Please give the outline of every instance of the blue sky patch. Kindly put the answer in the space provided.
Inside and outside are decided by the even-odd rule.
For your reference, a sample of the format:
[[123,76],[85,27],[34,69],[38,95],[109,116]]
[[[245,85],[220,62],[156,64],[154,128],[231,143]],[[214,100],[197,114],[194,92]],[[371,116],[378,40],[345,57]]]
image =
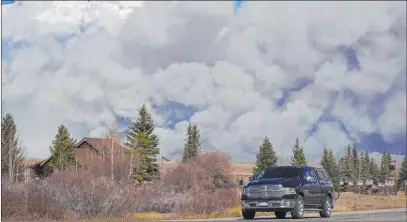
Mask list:
[[164,116],[167,121],[166,123],[166,127],[173,129],[174,129],[176,123],[177,123],[184,120],[189,120],[192,116],[194,113],[198,111],[198,109],[190,106],[187,106],[183,104],[176,102],[172,101],[168,101],[167,103],[158,107],[155,107],[159,114],[163,116]]
[[1,5],[7,5],[15,3],[15,1],[11,0],[2,0],[1,3]]
[[313,82],[313,79],[306,77],[304,78],[300,78],[296,80],[291,88],[286,88],[281,91],[283,91],[283,95],[282,96],[276,103],[277,107],[281,107],[284,106],[285,102],[286,98],[287,99],[291,92],[295,92],[299,91],[305,87],[309,84]]

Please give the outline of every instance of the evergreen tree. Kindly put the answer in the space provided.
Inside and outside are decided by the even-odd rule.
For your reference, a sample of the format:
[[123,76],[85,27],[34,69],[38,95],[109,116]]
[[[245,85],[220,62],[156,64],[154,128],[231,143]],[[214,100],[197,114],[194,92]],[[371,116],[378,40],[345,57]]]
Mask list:
[[187,127],[187,138],[185,140],[183,155],[182,160],[184,162],[191,158],[191,154],[192,140],[192,126],[190,123]]
[[295,141],[295,144],[292,149],[293,155],[291,158],[291,164],[297,166],[306,166],[307,164],[307,162],[304,153],[303,148],[299,145],[299,141],[298,136]]
[[191,153],[194,158],[198,156],[201,150],[200,133],[200,132],[196,124],[195,123],[192,127],[192,146]]
[[336,190],[339,189],[339,182],[340,178],[339,171],[333,152],[331,149],[324,148],[322,158],[320,162],[321,166],[327,171],[333,183]]
[[190,123],[187,127],[187,137],[185,140],[183,157],[182,159],[184,163],[187,160],[192,158],[193,159],[197,157],[200,151],[200,144],[201,146],[200,139],[200,135],[199,130],[196,124],[192,125]]
[[329,170],[331,169],[331,160],[330,162],[329,152],[327,148],[324,148],[323,150],[323,154],[322,158],[320,162],[320,164],[329,174]]
[[346,162],[347,164],[346,156],[342,156],[339,160],[338,164],[339,178],[340,179],[346,179]]
[[371,177],[370,172],[371,172],[370,167],[370,160],[369,155],[367,149],[366,152],[365,151],[364,156],[362,162],[363,163],[362,168],[363,166],[362,170],[361,177],[364,182],[365,180],[370,178]]
[[370,163],[370,168],[369,166],[371,178],[372,179],[374,184],[377,184],[379,181],[379,176],[380,172],[378,164],[372,159],[374,158],[371,158]]
[[360,171],[361,169],[359,167],[359,159],[357,149],[355,144],[353,144],[352,149],[352,160],[354,175],[353,177],[355,181],[358,178],[360,178]]
[[382,155],[380,167],[380,176],[379,178],[380,182],[384,183],[385,181],[389,179],[390,174],[389,163],[390,165],[389,154],[388,156],[387,152],[383,152]]
[[400,189],[405,187],[404,182],[405,184],[405,180],[407,180],[407,156],[405,156],[402,162],[401,167],[399,170],[398,177],[398,188]]
[[259,152],[256,156],[257,158],[255,166],[253,169],[253,175],[257,175],[260,171],[266,167],[271,166],[276,166],[278,159],[270,141],[268,137],[265,137],[260,147],[259,148]]
[[335,190],[339,190],[340,186],[340,177],[338,165],[337,163],[334,155],[332,149],[330,149],[329,154],[332,166],[332,171],[331,179],[334,185]]
[[132,149],[132,165],[131,176],[139,182],[146,181],[150,181],[160,175],[159,167],[157,161],[157,156],[161,150],[158,148],[159,140],[158,136],[153,133],[155,126],[152,119],[150,114],[144,104],[139,110],[139,115],[136,121],[132,123],[132,125],[127,132],[127,141],[126,146]]
[[55,138],[52,142],[52,144],[50,147],[50,151],[52,158],[51,163],[54,167],[60,171],[65,170],[74,164],[75,159],[75,155],[74,151],[76,144],[76,140],[72,139],[68,130],[64,125],[60,125],[58,129],[58,133],[56,134]]
[[352,149],[350,145],[347,146],[346,161],[346,165],[344,175],[344,179],[349,180],[355,182],[356,180],[355,174],[356,168],[354,167],[354,163],[352,155]]
[[23,178],[23,151],[21,147],[18,143],[17,130],[14,120],[13,116],[8,112],[5,117],[2,118],[2,124],[1,122],[2,127],[1,148],[1,172],[3,176],[8,176],[9,180],[15,181]]

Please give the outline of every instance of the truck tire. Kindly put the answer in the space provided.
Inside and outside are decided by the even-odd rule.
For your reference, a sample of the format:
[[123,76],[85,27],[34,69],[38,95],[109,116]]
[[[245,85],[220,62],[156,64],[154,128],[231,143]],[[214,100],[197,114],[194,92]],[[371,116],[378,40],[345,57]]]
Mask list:
[[304,206],[303,197],[300,195],[299,194],[296,198],[295,206],[291,213],[292,218],[295,219],[301,219],[303,218],[304,210]]
[[256,212],[254,211],[246,211],[242,210],[242,215],[245,220],[250,220],[254,219],[255,215]]
[[275,214],[276,218],[280,219],[284,219],[286,216],[287,212],[281,211],[276,211]]
[[322,209],[323,210],[319,212],[320,216],[324,218],[329,218],[331,216],[332,208],[331,209],[332,205],[332,200],[330,196],[326,196]]

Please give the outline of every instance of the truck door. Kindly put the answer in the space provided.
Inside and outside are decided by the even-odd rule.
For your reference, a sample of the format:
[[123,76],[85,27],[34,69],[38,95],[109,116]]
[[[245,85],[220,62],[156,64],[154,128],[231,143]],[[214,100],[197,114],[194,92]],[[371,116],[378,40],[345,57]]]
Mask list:
[[307,181],[305,181],[303,185],[304,195],[304,205],[311,207],[313,207],[317,205],[321,195],[321,187],[318,181],[316,173],[315,173],[313,168],[308,168],[307,166],[306,170],[305,177],[309,176],[311,180]]
[[331,190],[333,186],[333,184],[330,179],[328,174],[325,170],[321,169],[315,169],[321,186],[321,194],[319,198],[319,205],[322,205],[324,201],[326,196]]

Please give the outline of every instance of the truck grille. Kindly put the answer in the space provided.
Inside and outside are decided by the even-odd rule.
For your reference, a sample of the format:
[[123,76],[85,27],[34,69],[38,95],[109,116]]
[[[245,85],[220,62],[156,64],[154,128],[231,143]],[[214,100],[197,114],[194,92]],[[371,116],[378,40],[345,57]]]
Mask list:
[[281,185],[259,185],[255,186],[251,186],[248,188],[248,192],[247,196],[250,197],[282,197],[284,194],[283,190]]

